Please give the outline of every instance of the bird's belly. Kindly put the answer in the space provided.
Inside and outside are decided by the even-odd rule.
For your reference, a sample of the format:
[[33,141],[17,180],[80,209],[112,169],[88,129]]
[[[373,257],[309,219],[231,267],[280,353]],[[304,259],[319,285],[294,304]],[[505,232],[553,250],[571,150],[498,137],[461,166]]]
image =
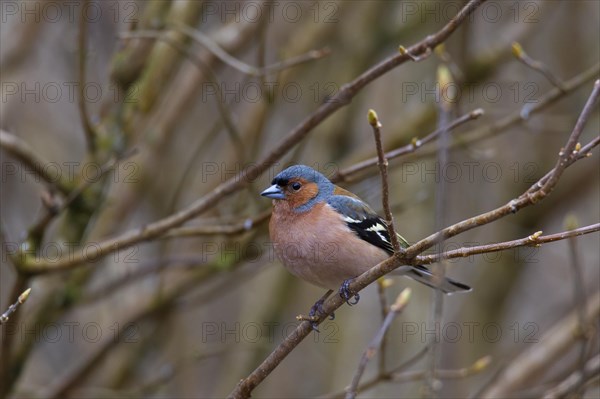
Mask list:
[[[329,225],[325,228],[317,230],[318,234],[311,234],[301,228],[296,228],[286,231],[284,235],[272,237],[276,254],[288,270],[296,276],[312,284],[329,289],[337,289],[344,280],[356,277],[388,257],[384,251],[358,238],[352,233],[347,236],[348,230],[338,232]],[[346,238],[342,241],[338,237]]]

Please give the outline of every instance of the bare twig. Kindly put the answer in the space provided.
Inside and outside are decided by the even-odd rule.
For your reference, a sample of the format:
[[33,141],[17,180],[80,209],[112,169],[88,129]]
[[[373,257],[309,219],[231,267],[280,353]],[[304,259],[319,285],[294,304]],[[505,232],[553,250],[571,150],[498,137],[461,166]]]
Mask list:
[[10,305],[8,309],[1,315],[0,316],[0,325],[5,323],[9,320],[9,316],[14,312],[17,310],[18,306],[24,303],[27,299],[31,291],[31,288],[29,288],[20,294],[17,300],[14,304]]
[[[484,356],[471,365],[470,366],[457,369],[436,369],[435,379],[458,379],[477,374],[485,370],[491,362],[491,356]],[[405,382],[419,380],[427,377],[429,370],[417,370],[415,371],[410,371],[399,373],[395,373],[391,376],[391,380],[395,382]]]
[[396,234],[394,226],[393,216],[390,209],[389,200],[389,193],[387,167],[388,163],[383,148],[381,136],[381,124],[375,111],[373,110],[369,110],[368,115],[368,120],[373,129],[378,157],[378,164],[380,171],[382,186],[382,203],[386,219],[386,226],[395,253],[401,253],[403,249]]
[[201,32],[184,25],[178,24],[175,29],[189,37],[206,48],[218,58],[225,63],[242,72],[251,76],[259,77],[310,61],[325,57],[331,53],[327,47],[319,50],[313,50],[305,54],[280,62],[260,68],[257,68],[247,64],[230,55],[207,36]]
[[462,258],[478,254],[489,253],[496,252],[519,247],[530,246],[537,246],[548,243],[588,234],[595,232],[600,231],[600,223],[572,230],[545,236],[541,235],[541,231],[535,233],[527,237],[520,239],[510,241],[491,244],[476,246],[459,248],[454,250],[447,251],[441,254],[416,256],[414,259],[415,262],[421,264],[430,264],[445,259]]
[[[203,46],[211,53],[224,63],[241,72],[250,76],[257,77],[261,77],[308,62],[328,56],[332,52],[327,47],[309,52],[289,59],[259,68],[247,64],[232,56],[223,49],[213,40],[208,36],[197,30],[189,27],[182,24],[174,25],[174,30],[187,36]],[[166,39],[169,30],[137,30],[139,31],[123,32],[118,36],[123,39],[131,38]]]
[[584,107],[578,119],[571,135],[566,145],[559,154],[559,158],[553,172],[540,189],[540,190],[534,194],[538,196],[543,196],[547,194],[555,187],[556,183],[568,165],[570,159],[580,151],[580,148],[576,148],[578,145],[579,138],[588,119],[591,114],[600,94],[600,80],[597,80],[594,85],[594,88]]
[[[222,183],[209,193],[197,200],[186,208],[172,215],[139,228],[132,229],[112,238],[95,244],[97,259],[108,254],[160,236],[172,228],[177,227],[204,212],[216,204],[223,198],[234,193],[267,170],[304,138],[309,132],[337,110],[350,103],[351,99],[367,85],[387,72],[410,59],[407,55],[396,54],[369,69],[352,81],[341,88],[331,101],[321,105],[317,110],[306,118],[275,146],[265,157],[255,164],[250,165],[246,170]],[[410,47],[410,54],[421,54],[434,47],[448,38],[457,28],[484,0],[471,0],[458,14],[439,31]],[[32,274],[58,271],[73,268],[89,260],[82,253],[50,262],[45,259],[28,259],[25,263],[25,269]]]
[[47,167],[49,163],[39,157],[27,143],[19,137],[0,129],[0,147],[4,149],[10,154],[16,158],[22,163],[29,168],[44,181],[51,186],[56,187],[63,195],[68,195],[70,191],[70,184],[61,177],[65,175],[61,173],[56,176],[49,172],[53,169]]
[[394,319],[399,315],[406,306],[410,298],[411,292],[410,288],[404,288],[398,296],[395,302],[391,307],[381,327],[368,346],[362,355],[359,364],[346,395],[346,399],[351,399],[355,398],[358,392],[358,386],[361,378],[366,368],[367,364],[375,355],[380,347],[385,336]]
[[[406,145],[385,153],[385,158],[389,160],[400,157],[400,156],[412,153],[424,145],[437,139],[438,139],[443,130],[444,129],[438,129],[421,139],[414,138],[410,144]],[[356,174],[370,167],[377,165],[378,161],[378,157],[374,157],[358,163],[337,172],[331,179],[333,182],[347,182],[352,180],[351,176]],[[484,114],[483,110],[478,108],[450,122],[445,129],[447,133],[462,125],[478,118]]]
[[547,65],[540,61],[535,60],[528,56],[521,46],[518,42],[513,42],[512,47],[512,51],[514,56],[522,63],[536,71],[541,73],[551,83],[556,87],[562,91],[565,91],[565,85],[563,81],[554,75],[550,69]]

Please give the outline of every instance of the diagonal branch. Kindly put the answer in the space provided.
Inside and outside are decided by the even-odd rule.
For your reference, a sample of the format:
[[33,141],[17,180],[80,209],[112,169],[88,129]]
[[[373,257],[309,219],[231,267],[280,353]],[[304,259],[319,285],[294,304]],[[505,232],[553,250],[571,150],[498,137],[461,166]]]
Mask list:
[[68,195],[70,191],[70,186],[67,181],[61,178],[64,174],[60,173],[57,177],[50,173],[49,163],[39,157],[29,145],[29,144],[17,136],[0,129],[0,146],[26,166],[30,168],[37,175],[49,185],[55,187],[64,195]]

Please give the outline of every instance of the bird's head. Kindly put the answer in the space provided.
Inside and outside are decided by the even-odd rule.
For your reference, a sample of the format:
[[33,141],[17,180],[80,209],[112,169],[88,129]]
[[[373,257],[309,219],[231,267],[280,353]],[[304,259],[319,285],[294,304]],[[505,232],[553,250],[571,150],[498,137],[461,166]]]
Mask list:
[[261,193],[262,196],[278,201],[286,201],[289,207],[297,212],[304,212],[310,210],[314,204],[324,201],[333,194],[334,186],[326,177],[317,171],[305,165],[295,165],[284,170],[274,177],[271,183],[272,185]]

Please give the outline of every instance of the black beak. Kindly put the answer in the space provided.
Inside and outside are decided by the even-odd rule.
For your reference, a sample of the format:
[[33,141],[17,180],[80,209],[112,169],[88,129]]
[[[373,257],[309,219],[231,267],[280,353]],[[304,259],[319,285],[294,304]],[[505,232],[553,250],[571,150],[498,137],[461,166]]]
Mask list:
[[273,199],[278,199],[280,200],[285,199],[285,195],[280,186],[275,184],[265,189],[262,193],[261,191],[261,196],[262,196]]

